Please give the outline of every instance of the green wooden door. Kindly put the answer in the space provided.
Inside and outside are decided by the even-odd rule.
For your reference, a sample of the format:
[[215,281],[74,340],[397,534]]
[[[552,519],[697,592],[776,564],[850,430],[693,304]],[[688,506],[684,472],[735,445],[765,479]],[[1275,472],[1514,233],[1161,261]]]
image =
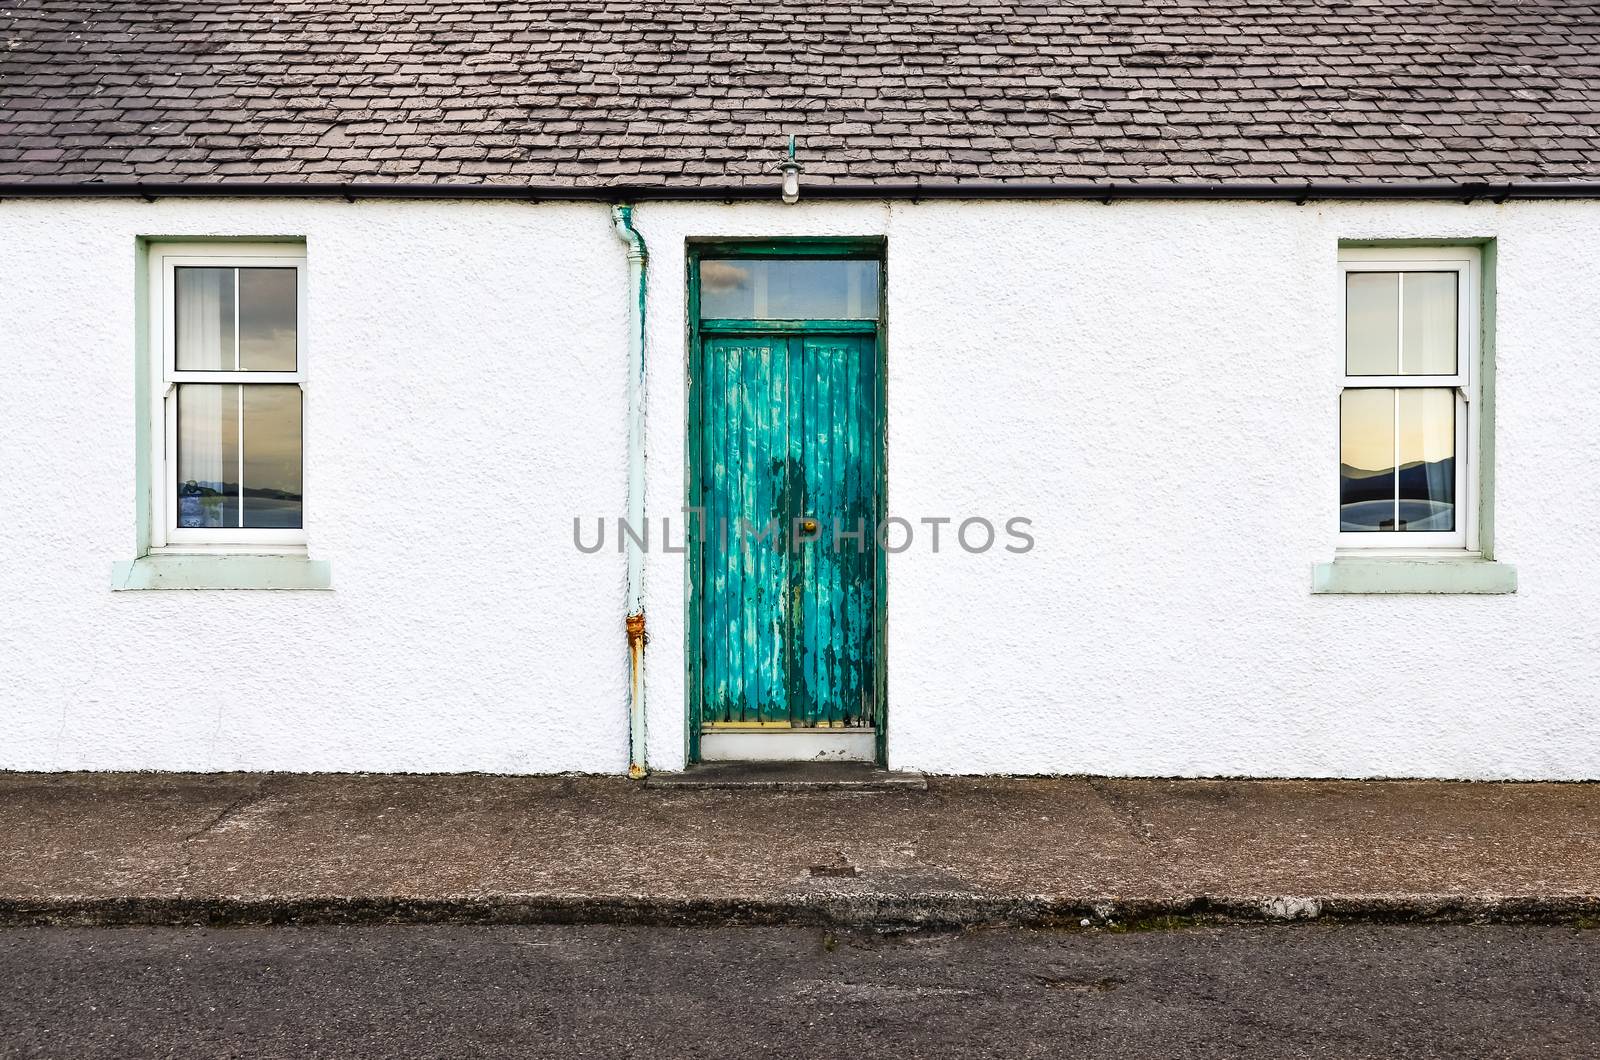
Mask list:
[[691,492],[705,517],[690,521],[691,633],[691,694],[701,729],[772,727],[864,727],[876,724],[875,654],[878,551],[875,539],[879,469],[877,350],[872,333],[828,334],[808,329],[796,334],[714,335],[702,338],[693,381],[697,419],[691,442]]

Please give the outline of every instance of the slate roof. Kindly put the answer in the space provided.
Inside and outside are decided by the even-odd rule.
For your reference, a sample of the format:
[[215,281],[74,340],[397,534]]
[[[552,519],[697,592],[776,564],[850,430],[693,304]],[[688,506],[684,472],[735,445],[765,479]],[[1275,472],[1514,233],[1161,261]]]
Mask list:
[[806,181],[1297,181],[1578,180],[1600,178],[1600,4],[1569,0],[1076,0],[1049,3],[880,0],[729,3],[712,0],[518,0],[456,3],[296,0],[9,0],[0,6],[0,180],[290,180],[432,182],[766,184],[786,133],[798,133]]

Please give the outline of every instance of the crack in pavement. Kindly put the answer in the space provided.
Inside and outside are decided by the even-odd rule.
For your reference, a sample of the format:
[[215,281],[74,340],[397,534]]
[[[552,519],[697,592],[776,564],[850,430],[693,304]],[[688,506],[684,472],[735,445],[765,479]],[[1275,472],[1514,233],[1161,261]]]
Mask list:
[[182,855],[182,862],[177,894],[180,898],[190,896],[190,878],[192,870],[192,845],[234,817],[263,796],[266,780],[262,778],[257,780],[245,791],[233,799],[208,821],[184,837],[178,845]]
[[1133,803],[1118,796],[1108,790],[1100,778],[1089,777],[1085,781],[1112,813],[1124,818],[1137,838],[1154,853],[1161,852],[1156,840],[1154,831],[1145,820]]

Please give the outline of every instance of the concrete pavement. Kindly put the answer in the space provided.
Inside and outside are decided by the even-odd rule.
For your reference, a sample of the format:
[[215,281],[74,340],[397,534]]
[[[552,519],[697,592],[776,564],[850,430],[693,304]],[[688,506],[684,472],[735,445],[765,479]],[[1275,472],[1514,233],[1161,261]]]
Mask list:
[[707,923],[821,923],[887,927],[1122,922],[1163,916],[1259,919],[1332,918],[1573,921],[1600,916],[1600,785],[1518,784],[930,778],[926,789],[788,791],[648,788],[621,779],[568,777],[95,774],[0,775],[0,923],[219,923],[437,921]]

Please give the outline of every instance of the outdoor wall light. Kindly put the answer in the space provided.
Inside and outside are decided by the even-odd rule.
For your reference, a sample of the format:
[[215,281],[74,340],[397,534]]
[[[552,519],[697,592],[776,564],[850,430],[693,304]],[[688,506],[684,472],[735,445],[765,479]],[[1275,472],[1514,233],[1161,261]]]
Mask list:
[[787,204],[794,204],[799,199],[799,175],[802,168],[796,158],[796,137],[792,134],[788,140],[788,151],[786,159],[777,168],[782,174],[782,201]]

